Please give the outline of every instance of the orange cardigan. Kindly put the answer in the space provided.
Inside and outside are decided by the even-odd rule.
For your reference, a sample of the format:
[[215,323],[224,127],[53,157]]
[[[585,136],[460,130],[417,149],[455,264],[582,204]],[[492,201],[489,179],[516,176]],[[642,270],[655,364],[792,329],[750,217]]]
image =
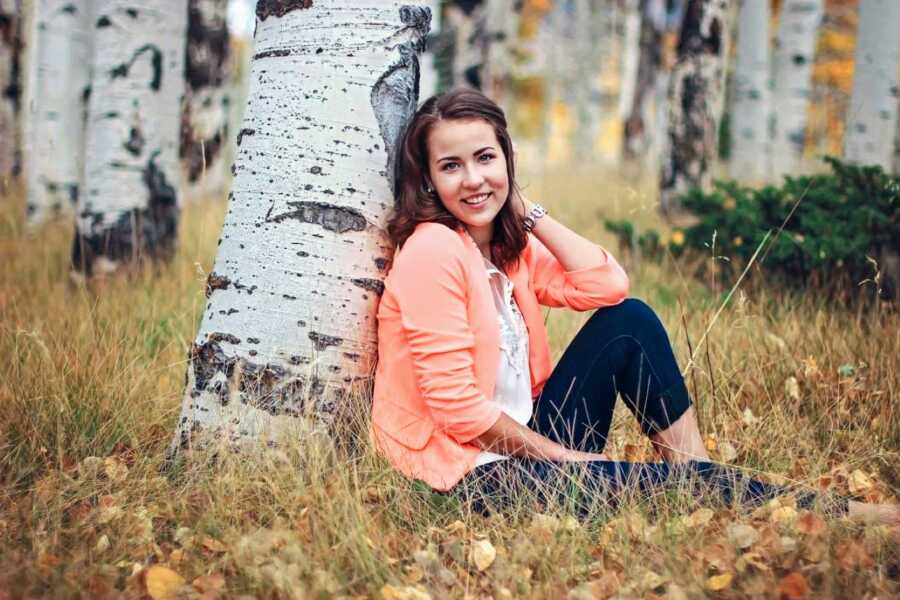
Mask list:
[[[410,478],[423,480],[434,489],[448,490],[472,469],[480,449],[473,440],[490,428],[502,413],[493,398],[500,343],[498,320],[482,255],[474,241],[462,228],[456,231],[438,223],[420,223],[394,258],[377,311],[379,357],[375,374],[371,436],[376,446],[395,468]],[[532,397],[537,397],[552,370],[547,334],[539,304],[582,311],[622,303],[628,292],[628,279],[622,268],[604,249],[605,261],[596,267],[567,272],[545,246],[531,233],[518,265],[510,274],[514,297],[528,329]]]

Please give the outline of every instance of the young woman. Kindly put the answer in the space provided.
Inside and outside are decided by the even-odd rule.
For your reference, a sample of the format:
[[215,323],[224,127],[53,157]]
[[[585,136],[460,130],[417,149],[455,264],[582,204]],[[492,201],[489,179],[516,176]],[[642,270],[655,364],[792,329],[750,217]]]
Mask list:
[[[522,195],[515,185],[513,149],[502,110],[482,93],[458,89],[426,100],[408,125],[398,145],[395,161],[396,208],[387,229],[398,250],[387,277],[377,313],[379,362],[376,369],[371,433],[377,448],[404,476],[424,481],[435,490],[446,491],[464,483],[500,503],[526,489],[545,497],[562,496],[577,463],[582,508],[598,495],[612,499],[628,488],[647,495],[682,481],[699,482],[725,500],[752,506],[785,491],[709,462],[691,402],[663,325],[649,306],[628,296],[629,280],[609,252],[569,229]],[[611,462],[603,452],[617,395],[621,395],[666,463]],[[541,305],[594,312],[552,369]],[[867,505],[836,499],[827,510],[876,522],[897,519],[896,507]],[[801,506],[812,505],[814,494],[800,495]]]

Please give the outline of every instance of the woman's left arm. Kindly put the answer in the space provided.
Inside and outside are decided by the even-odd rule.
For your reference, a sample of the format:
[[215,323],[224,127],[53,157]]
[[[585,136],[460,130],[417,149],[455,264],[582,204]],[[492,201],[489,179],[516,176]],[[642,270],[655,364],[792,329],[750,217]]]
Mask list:
[[[576,271],[601,266],[607,263],[609,257],[601,247],[573,231],[547,214],[536,221],[536,224],[531,233],[550,251],[559,262],[565,271]],[[533,204],[522,195],[520,208],[523,219],[531,209]]]

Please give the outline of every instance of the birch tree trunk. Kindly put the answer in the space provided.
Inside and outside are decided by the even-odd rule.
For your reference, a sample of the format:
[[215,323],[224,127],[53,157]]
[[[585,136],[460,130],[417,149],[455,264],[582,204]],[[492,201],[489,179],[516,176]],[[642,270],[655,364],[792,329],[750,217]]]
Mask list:
[[86,275],[116,270],[123,262],[143,257],[166,258],[174,251],[179,208],[177,193],[179,178],[178,148],[181,108],[184,92],[184,66],[187,14],[186,4],[179,0],[96,0],[91,87],[85,147],[84,193],[80,194],[72,259],[74,269]]
[[26,170],[27,192],[27,216],[29,224],[36,225],[58,213],[73,213],[80,196],[83,167],[86,100],[90,93],[90,67],[92,2],[73,3],[69,0],[36,0],[36,40],[32,54],[33,90],[29,92],[30,102],[25,118],[29,120],[26,145],[28,154]]
[[417,105],[419,59],[429,27],[430,12],[425,2],[405,0],[263,0],[257,4],[257,23],[248,108],[241,128],[235,179],[214,268],[206,283],[209,301],[190,353],[185,396],[170,455],[190,444],[194,432],[218,433],[230,441],[263,437],[274,438],[295,426],[298,416],[312,414],[327,423],[339,396],[356,384],[369,381],[376,351],[375,308],[393,249],[383,230],[393,198],[388,174],[393,172],[393,143]]
[[729,27],[726,20],[731,0],[690,0],[687,4],[679,38],[677,56],[669,87],[669,107],[667,145],[663,156],[660,191],[660,209],[665,214],[670,214],[680,208],[678,197],[694,187],[708,189],[711,184],[711,168],[717,154],[718,125],[721,117],[724,93],[723,76],[725,61],[724,53],[728,45]]
[[484,88],[483,73],[485,46],[485,38],[484,0],[455,0],[449,2],[445,10],[446,25],[453,31],[452,70],[452,87],[465,86],[480,90]]
[[438,55],[439,48],[443,48],[443,40],[439,37],[442,30],[441,23],[441,0],[426,0],[425,4],[431,12],[431,30],[426,40],[426,50],[421,54],[420,67],[420,88],[419,99],[423,100],[437,93],[440,88],[440,81],[437,64],[439,60]]
[[229,34],[227,26],[228,0],[189,0],[185,67],[186,89],[185,111],[182,117],[180,155],[191,195],[216,195],[224,193],[227,182],[227,172],[222,153],[229,139],[228,116],[231,100],[226,84],[229,53]]
[[624,29],[623,36],[622,73],[620,91],[619,116],[624,121],[628,116],[636,94],[641,42],[641,27],[642,17],[639,0],[624,0],[623,5],[624,9],[623,20]]
[[633,162],[647,155],[650,145],[651,132],[647,128],[655,121],[652,117],[652,104],[656,84],[659,77],[662,57],[662,38],[666,18],[665,0],[640,0],[640,19],[639,52],[634,92],[632,100],[625,116],[622,152],[624,160]]
[[0,0],[0,193],[5,190],[8,178],[16,174],[20,155],[18,141],[18,118],[20,103],[20,77],[19,60],[21,44],[21,17],[19,0]]
[[740,6],[734,88],[734,101],[731,112],[733,128],[732,155],[730,168],[731,176],[741,181],[758,183],[766,180],[770,149],[769,128],[771,113],[771,57],[769,42],[770,3],[753,0],[742,0]]
[[518,9],[516,0],[491,0],[485,3],[484,11],[485,35],[483,55],[483,89],[486,94],[499,104],[504,105],[510,91],[510,77],[512,69],[512,49],[518,27],[520,3]]
[[610,43],[612,37],[598,26],[601,20],[599,13],[605,8],[596,0],[575,0],[574,11],[573,41],[570,58],[575,70],[575,91],[573,99],[577,125],[574,138],[575,153],[581,158],[594,163],[595,157],[594,146],[598,133],[598,118],[602,109],[601,104],[601,91],[599,86],[600,54],[597,47]]
[[853,87],[848,114],[843,157],[854,164],[879,165],[889,173],[893,165],[894,141],[898,115],[898,61],[900,57],[900,3],[895,0],[860,0]]
[[772,164],[769,172],[777,179],[786,174],[795,174],[799,170],[805,143],[807,117],[812,88],[811,81],[816,43],[823,14],[823,0],[784,0],[775,42],[774,63],[773,106],[778,108],[773,113],[773,132],[771,154]]

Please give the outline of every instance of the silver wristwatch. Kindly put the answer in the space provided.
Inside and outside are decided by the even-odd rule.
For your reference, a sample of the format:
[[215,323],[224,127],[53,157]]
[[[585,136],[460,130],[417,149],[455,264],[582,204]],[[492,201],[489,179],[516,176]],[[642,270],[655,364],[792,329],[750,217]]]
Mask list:
[[536,224],[537,220],[548,214],[548,212],[544,207],[539,204],[534,204],[532,208],[524,218],[523,222],[525,230],[528,232],[532,231]]

